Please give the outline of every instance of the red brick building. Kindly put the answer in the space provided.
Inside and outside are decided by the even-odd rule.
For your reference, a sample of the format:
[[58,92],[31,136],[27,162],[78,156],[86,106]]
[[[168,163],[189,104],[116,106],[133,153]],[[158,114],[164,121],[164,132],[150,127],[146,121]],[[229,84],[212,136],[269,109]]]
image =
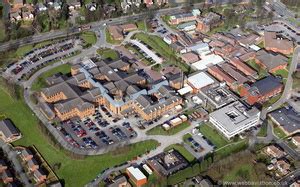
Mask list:
[[246,75],[248,76],[257,77],[257,72],[253,70],[253,69],[237,58],[231,58],[229,61],[229,63],[236,67],[238,69]]
[[265,78],[260,80],[259,80],[251,85],[245,84],[240,88],[240,96],[245,98],[246,102],[251,105],[255,104],[256,103],[263,103],[267,101],[270,98],[282,92],[283,88],[283,84],[278,79],[273,76],[269,76]]
[[217,66],[213,66],[208,68],[208,72],[213,76],[220,81],[225,82],[226,82],[226,83],[230,88],[234,90],[237,89],[236,85],[236,81],[230,76],[224,72],[223,72],[221,68]]

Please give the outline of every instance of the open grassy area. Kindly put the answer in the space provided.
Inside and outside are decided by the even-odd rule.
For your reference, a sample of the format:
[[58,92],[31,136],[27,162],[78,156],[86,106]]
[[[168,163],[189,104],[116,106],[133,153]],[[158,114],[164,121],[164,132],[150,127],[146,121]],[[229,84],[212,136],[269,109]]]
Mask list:
[[146,31],[147,31],[147,27],[144,20],[143,20],[136,22],[136,24],[139,30]]
[[187,64],[183,63],[177,58],[175,53],[171,47],[166,43],[163,40],[163,39],[157,36],[149,35],[143,33],[139,33],[134,35],[134,39],[135,38],[141,41],[142,41],[148,45],[156,52],[161,56],[163,57],[166,62],[164,63],[166,64],[175,65],[181,69],[185,72],[189,71],[189,67]]
[[118,52],[111,49],[98,49],[97,52],[100,56],[101,55],[102,58],[105,59],[109,58],[113,60],[117,60],[119,57],[119,56]]
[[261,126],[261,127],[257,135],[257,136],[262,137],[266,137],[267,136],[267,132],[268,126],[267,125],[269,124],[265,123]]
[[257,71],[259,79],[266,77],[268,74],[267,70],[263,68],[254,61],[256,60],[250,60],[246,62],[247,64],[255,70]]
[[248,146],[248,141],[247,143],[248,139],[247,141],[246,139],[241,141],[233,143],[232,143],[229,145],[222,147],[221,148],[216,150],[215,153],[215,158],[218,159],[222,159],[234,153],[236,153],[247,148]]
[[122,42],[120,41],[114,40],[112,36],[109,32],[107,28],[105,31],[106,41],[111,44],[119,44]]
[[202,134],[203,135],[208,139],[218,148],[222,147],[229,143],[228,140],[227,140],[221,135],[219,133],[216,129],[214,129],[210,123],[205,124],[201,125],[200,124],[199,130]]
[[169,146],[164,150],[166,151],[170,151],[168,150],[174,149],[176,150],[182,155],[190,162],[192,162],[195,158],[183,145],[179,144],[174,144]]
[[280,69],[282,70],[277,70],[274,74],[274,75],[282,77],[284,79],[286,79],[288,76],[288,71],[285,69]]
[[20,140],[14,143],[14,145],[30,146],[34,145],[39,151],[52,168],[54,164],[61,164],[61,167],[55,171],[59,178],[65,182],[65,186],[83,186],[90,181],[103,170],[109,167],[120,164],[150,150],[155,148],[158,144],[156,141],[145,141],[122,148],[110,153],[98,156],[91,156],[81,159],[72,159],[63,151],[53,146],[39,128],[39,123],[37,119],[26,105],[23,100],[17,100],[11,97],[5,89],[1,85],[0,90],[0,114],[6,116],[11,119],[20,130],[23,136]]
[[181,131],[190,126],[191,125],[187,122],[183,122],[182,124],[178,125],[177,126],[172,128],[167,131],[162,128],[161,126],[157,126],[147,131],[146,134],[151,135],[173,135]]
[[81,34],[81,38],[88,44],[93,45],[97,42],[97,38],[95,33],[91,31],[86,31]]
[[279,128],[281,127],[279,127],[272,122],[269,123],[272,123],[273,127],[273,131],[276,136],[281,139],[286,137],[287,136],[282,129]]
[[33,82],[31,89],[31,90],[35,91],[39,91],[42,87],[43,88],[47,86],[47,84],[45,80],[47,78],[54,75],[54,74],[59,73],[66,74],[70,73],[71,67],[72,66],[68,64],[64,64],[45,72],[36,79],[35,82]]

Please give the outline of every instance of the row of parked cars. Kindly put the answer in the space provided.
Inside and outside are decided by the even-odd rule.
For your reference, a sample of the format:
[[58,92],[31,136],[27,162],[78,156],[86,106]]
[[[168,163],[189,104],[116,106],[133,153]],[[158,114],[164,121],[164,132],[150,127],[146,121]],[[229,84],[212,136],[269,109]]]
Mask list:
[[67,142],[77,147],[84,148],[89,148],[96,149],[100,147],[106,146],[129,139],[133,138],[137,136],[137,134],[131,126],[130,122],[125,122],[121,125],[115,125],[108,128],[106,127],[111,124],[104,118],[99,110],[103,110],[106,116],[110,112],[104,107],[99,107],[102,109],[97,109],[94,115],[89,118],[85,118],[84,120],[69,120],[61,123],[57,128],[62,134]]

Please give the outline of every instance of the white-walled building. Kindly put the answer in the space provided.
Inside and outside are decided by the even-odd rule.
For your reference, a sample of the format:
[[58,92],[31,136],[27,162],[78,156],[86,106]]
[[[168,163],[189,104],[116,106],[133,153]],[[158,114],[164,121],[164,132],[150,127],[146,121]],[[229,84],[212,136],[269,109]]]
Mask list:
[[236,101],[232,103],[209,114],[209,120],[225,137],[229,139],[237,135],[254,126],[258,125],[260,118],[260,112],[257,108],[253,107],[254,108],[248,108],[243,104],[239,101]]

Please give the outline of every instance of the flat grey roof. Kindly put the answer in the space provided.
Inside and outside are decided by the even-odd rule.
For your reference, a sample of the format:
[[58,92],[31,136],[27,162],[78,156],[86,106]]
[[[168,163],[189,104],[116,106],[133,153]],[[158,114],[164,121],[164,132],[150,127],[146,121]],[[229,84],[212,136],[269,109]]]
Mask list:
[[276,120],[282,127],[283,129],[289,133],[293,133],[300,130],[300,113],[295,111],[295,110],[293,107],[289,106],[288,107],[284,107],[274,111],[269,114],[272,118]]

